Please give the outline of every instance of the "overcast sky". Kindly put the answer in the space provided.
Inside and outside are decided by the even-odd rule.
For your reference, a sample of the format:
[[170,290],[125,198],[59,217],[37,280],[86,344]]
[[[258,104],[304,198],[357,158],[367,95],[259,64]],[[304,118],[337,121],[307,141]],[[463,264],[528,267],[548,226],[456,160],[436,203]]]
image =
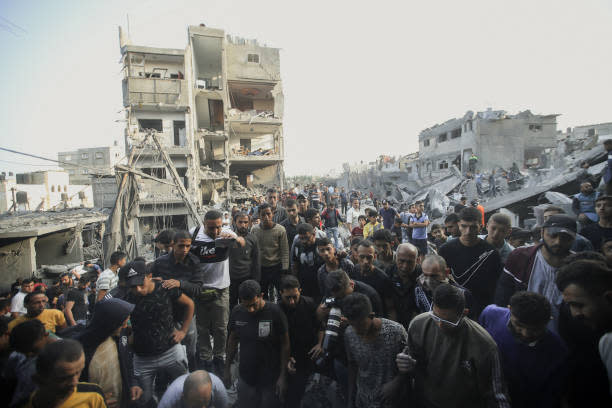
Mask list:
[[[515,113],[526,108],[535,113],[560,113],[558,128],[612,121],[611,96],[612,84],[612,4],[609,0],[531,1],[464,0],[432,1],[265,1],[212,0],[186,1],[36,1],[6,0],[0,1],[0,111],[0,146],[57,159],[57,151],[112,144],[114,140],[122,140],[122,102],[117,25],[126,26],[128,14],[133,44],[178,48],[186,47],[188,25],[203,23],[235,35],[257,39],[263,44],[281,48],[281,67],[285,96],[286,174],[320,174],[347,161],[372,160],[380,154],[406,154],[417,150],[418,131],[471,110],[500,109]],[[37,160],[0,152],[0,169],[30,171],[43,168]]]

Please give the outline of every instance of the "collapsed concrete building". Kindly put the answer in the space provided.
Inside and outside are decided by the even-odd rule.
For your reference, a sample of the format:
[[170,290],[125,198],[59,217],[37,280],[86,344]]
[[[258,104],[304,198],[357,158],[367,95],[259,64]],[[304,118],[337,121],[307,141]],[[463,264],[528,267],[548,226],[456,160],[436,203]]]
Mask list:
[[[275,185],[283,187],[284,171],[283,98],[279,49],[259,45],[256,40],[247,40],[227,35],[223,30],[201,26],[188,26],[188,39],[186,48],[172,49],[133,45],[120,29],[120,43],[124,76],[122,81],[123,101],[126,111],[125,143],[129,166],[144,174],[156,178],[139,177],[138,237],[168,227],[186,228],[189,223],[189,208],[180,190],[173,182],[164,153],[169,157],[191,201],[197,208],[247,197],[249,193],[245,188],[260,185]],[[111,182],[107,179],[100,197],[108,197],[112,192]],[[152,132],[157,141],[152,140]]]
[[39,276],[52,275],[57,277],[57,273],[66,272],[70,266],[75,266],[84,260],[101,258],[102,254],[102,236],[107,215],[90,209],[69,209],[60,211],[49,211],[27,212],[15,214],[7,213],[0,215],[0,292],[6,292],[17,278],[31,278],[34,272]]
[[488,170],[500,168],[509,169],[515,163],[521,169],[534,167],[548,167],[548,158],[557,144],[556,137],[557,129],[556,114],[546,115],[535,115],[527,110],[512,116],[501,110],[495,111],[489,110],[475,114],[470,110],[461,118],[455,118],[421,131],[419,135],[419,159],[420,165],[419,174],[420,178],[438,178],[454,165],[463,173],[468,171],[470,158],[474,153],[478,158],[477,169]]
[[[469,201],[478,197],[488,214],[499,210],[511,215],[517,227],[535,222],[533,208],[547,202],[569,207],[572,201],[567,195],[577,193],[579,181],[586,177],[596,182],[600,180],[606,165],[602,141],[612,138],[612,123],[577,126],[563,131],[557,131],[556,115],[535,115],[527,110],[514,115],[490,109],[479,113],[468,112],[462,118],[450,120],[419,132],[419,152],[394,157],[381,155],[374,163],[343,164],[344,173],[337,183],[345,187],[373,193],[380,198],[386,198],[398,206],[425,199],[428,212],[435,217],[442,217],[461,196],[466,196]],[[480,195],[473,176],[467,176],[476,170],[484,175]],[[496,194],[490,194],[489,178],[492,170],[496,170]],[[472,153],[479,159],[474,167],[470,168]]]

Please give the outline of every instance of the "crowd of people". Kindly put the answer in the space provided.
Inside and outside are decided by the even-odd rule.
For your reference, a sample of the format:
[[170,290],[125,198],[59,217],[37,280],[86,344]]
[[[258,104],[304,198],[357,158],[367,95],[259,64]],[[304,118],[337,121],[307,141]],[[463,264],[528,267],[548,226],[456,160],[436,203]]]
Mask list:
[[429,219],[423,202],[417,202],[400,211],[363,193],[319,185],[308,185],[280,193],[273,188],[252,208],[233,207],[228,217],[216,210],[207,211],[201,224],[190,230],[165,230],[156,235],[156,260],[130,259],[120,250],[112,254],[107,268],[85,264],[80,273],[65,273],[55,283],[26,279],[16,282],[11,296],[1,301],[2,406],[63,407],[230,407],[235,391],[237,408],[324,407],[612,407],[612,195],[582,191],[575,206],[579,222],[559,208],[550,205],[538,230],[512,229],[510,217],[496,212],[485,221],[485,210],[477,201],[468,204],[464,198],[439,224]]

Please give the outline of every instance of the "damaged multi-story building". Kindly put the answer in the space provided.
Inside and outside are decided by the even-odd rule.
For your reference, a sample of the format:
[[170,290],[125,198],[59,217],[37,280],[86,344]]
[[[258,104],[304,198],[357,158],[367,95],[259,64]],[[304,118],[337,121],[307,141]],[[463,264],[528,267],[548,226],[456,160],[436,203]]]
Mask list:
[[470,157],[474,154],[478,157],[478,168],[488,170],[501,167],[507,169],[511,168],[515,162],[519,168],[538,167],[546,167],[552,149],[557,147],[556,137],[557,129],[556,114],[546,115],[535,115],[527,110],[512,116],[501,110],[494,111],[489,108],[487,111],[475,113],[469,111],[461,118],[455,118],[421,131],[419,135],[419,149],[420,177],[424,179],[438,177],[448,172],[448,169],[454,165],[465,174],[469,166]]
[[140,178],[138,218],[141,234],[169,226],[186,227],[189,211],[184,199],[174,184],[161,151],[151,139],[150,132],[155,132],[158,142],[169,157],[191,200],[198,207],[232,198],[232,194],[237,182],[246,187],[257,185],[277,185],[282,188],[284,179],[283,98],[279,49],[260,45],[256,40],[247,40],[227,35],[222,29],[201,26],[188,26],[188,41],[185,48],[172,49],[133,45],[120,28],[120,40],[124,77],[122,83],[127,122],[125,133],[127,155],[132,157],[131,165],[139,171],[169,182],[165,184],[151,179]]

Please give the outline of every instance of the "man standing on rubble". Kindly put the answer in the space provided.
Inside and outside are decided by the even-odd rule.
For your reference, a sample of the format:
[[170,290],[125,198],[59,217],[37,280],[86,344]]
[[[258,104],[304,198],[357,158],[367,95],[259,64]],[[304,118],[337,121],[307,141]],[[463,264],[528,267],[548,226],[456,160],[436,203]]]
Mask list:
[[584,227],[592,223],[598,222],[598,217],[595,208],[595,203],[600,193],[594,190],[592,185],[588,180],[580,184],[580,193],[575,195],[572,202],[572,208],[574,212],[578,217],[580,224]]
[[468,161],[468,170],[470,173],[474,173],[476,171],[476,167],[478,162],[478,158],[475,153],[474,154],[473,152]]

